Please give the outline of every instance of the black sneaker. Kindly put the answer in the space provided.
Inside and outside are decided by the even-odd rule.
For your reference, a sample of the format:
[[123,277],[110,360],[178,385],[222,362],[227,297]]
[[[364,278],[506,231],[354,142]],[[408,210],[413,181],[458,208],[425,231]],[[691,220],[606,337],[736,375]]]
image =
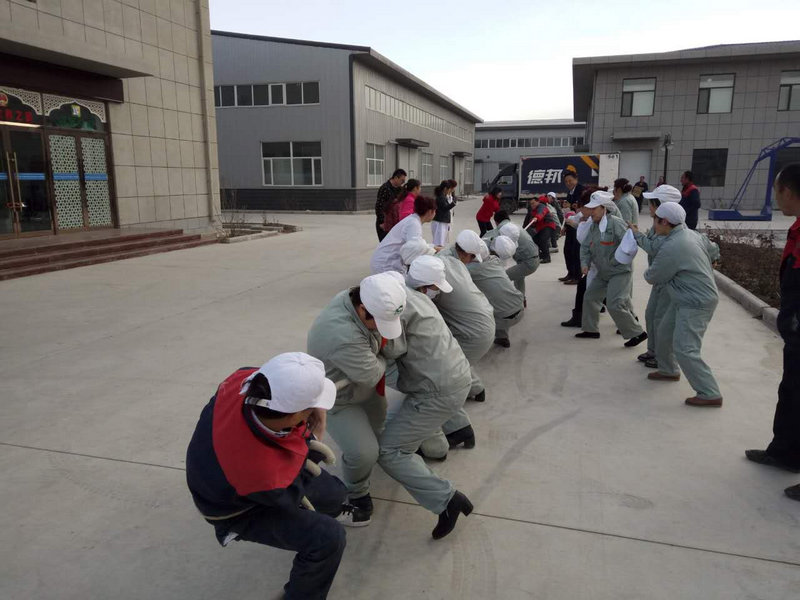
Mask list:
[[367,512],[351,504],[346,503],[342,505],[340,514],[335,519],[344,526],[349,527],[363,527],[369,525],[371,521],[371,515]]
[[800,501],[800,484],[792,486],[785,489],[785,494],[790,498],[794,500]]
[[370,493],[358,498],[350,498],[349,503],[355,507],[364,511],[371,515],[373,511],[373,504]]
[[651,352],[648,349],[648,351],[638,356],[637,355],[637,360],[642,362],[646,362],[651,359],[655,359],[655,354]]
[[582,332],[581,333],[575,334],[575,336],[573,337],[584,339],[599,339],[601,335],[597,332]]
[[658,363],[656,358],[651,358],[644,362],[644,364],[647,368],[656,369],[658,368]]
[[475,447],[475,438],[474,431],[471,425],[470,425],[446,435],[450,450],[462,444],[465,449],[471,449]]
[[476,402],[485,402],[486,396],[485,389],[483,390],[473,397],[471,399]]
[[634,347],[638,345],[647,339],[647,332],[640,333],[641,334],[630,339],[624,343],[624,347]]
[[506,338],[497,338],[494,340],[494,344],[498,345],[505,348],[509,348],[510,346],[510,340]]
[[438,522],[432,533],[433,539],[440,539],[452,532],[460,515],[468,516],[473,510],[473,505],[463,493],[456,491],[454,495],[443,512],[439,514]]

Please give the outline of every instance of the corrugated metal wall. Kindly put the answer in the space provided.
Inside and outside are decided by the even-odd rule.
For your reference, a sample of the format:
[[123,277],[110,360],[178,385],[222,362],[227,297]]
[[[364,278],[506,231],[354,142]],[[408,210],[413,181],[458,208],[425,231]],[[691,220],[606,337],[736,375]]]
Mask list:
[[320,105],[253,107],[221,107],[216,110],[219,147],[220,179],[222,188],[263,188],[260,141],[322,141],[323,188],[350,188],[350,99],[348,64],[350,51],[345,50],[212,35],[215,85],[254,83],[320,81]]

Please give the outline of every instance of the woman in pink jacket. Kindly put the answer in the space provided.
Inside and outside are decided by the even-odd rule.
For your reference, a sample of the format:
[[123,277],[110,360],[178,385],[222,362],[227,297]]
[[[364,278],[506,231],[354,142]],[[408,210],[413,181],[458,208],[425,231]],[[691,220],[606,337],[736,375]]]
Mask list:
[[420,181],[413,179],[409,179],[406,183],[401,193],[397,196],[401,198],[399,209],[399,220],[401,220],[414,212],[414,202],[416,197],[420,194],[421,186]]

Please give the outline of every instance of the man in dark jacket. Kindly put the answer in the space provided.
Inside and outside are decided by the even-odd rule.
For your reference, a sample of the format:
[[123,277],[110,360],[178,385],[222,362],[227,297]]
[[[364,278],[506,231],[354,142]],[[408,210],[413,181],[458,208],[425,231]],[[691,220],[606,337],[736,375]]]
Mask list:
[[383,230],[382,226],[386,209],[396,199],[398,194],[406,180],[407,174],[405,170],[401,169],[397,169],[389,180],[388,180],[378,189],[375,207],[376,219],[376,231],[378,236],[379,242],[386,236],[387,232]]
[[[774,187],[777,205],[785,215],[797,217],[790,229],[780,268],[780,283],[781,301],[777,323],[779,331],[785,343],[783,353],[783,377],[778,390],[778,397],[773,426],[774,439],[765,450],[747,450],[746,455],[749,460],[762,464],[781,468],[795,473],[800,472],[800,163],[795,163],[784,168],[777,176]],[[786,495],[795,500],[800,500],[800,484],[785,489]]]
[[685,171],[682,175],[680,179],[682,186],[682,199],[679,204],[684,208],[686,215],[686,220],[685,224],[688,229],[696,230],[699,217],[699,210],[701,206],[701,202],[699,189],[693,184],[693,175],[691,171]]
[[[564,250],[564,255],[567,273],[561,280],[566,284],[578,284],[581,279],[580,249],[580,245],[576,237],[576,231],[574,227],[569,226],[565,226],[563,230],[565,235]],[[563,174],[563,180],[567,190],[567,195],[566,200],[573,209],[577,210],[578,204],[585,189],[578,181],[578,176],[574,171],[566,170]]]
[[187,451],[185,476],[196,507],[216,531],[217,540],[223,547],[236,540],[250,541],[297,552],[289,582],[284,586],[285,599],[326,599],[345,547],[345,532],[335,517],[352,508],[343,504],[346,495],[343,483],[319,467],[318,462],[333,463],[331,450],[315,440],[312,431],[322,437],[326,411],[333,406],[336,395],[335,384],[325,377],[325,369],[320,361],[304,353],[286,353],[275,357],[260,368],[241,368],[226,379],[203,410]]

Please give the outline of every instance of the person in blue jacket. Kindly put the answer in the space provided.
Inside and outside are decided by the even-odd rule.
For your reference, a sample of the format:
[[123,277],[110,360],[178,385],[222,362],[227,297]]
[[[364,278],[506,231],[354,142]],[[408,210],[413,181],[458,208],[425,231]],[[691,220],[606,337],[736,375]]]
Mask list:
[[187,483],[197,509],[215,529],[217,539],[223,547],[236,540],[250,541],[297,552],[289,580],[284,589],[284,598],[291,600],[320,600],[326,598],[338,568],[345,546],[345,532],[335,517],[352,508],[345,504],[345,484],[319,467],[319,462],[333,463],[333,452],[314,438],[324,432],[326,411],[333,406],[336,395],[335,383],[325,377],[324,363],[306,354],[297,352],[278,355],[259,368],[241,368],[224,380],[202,412],[187,451],[186,462]]

